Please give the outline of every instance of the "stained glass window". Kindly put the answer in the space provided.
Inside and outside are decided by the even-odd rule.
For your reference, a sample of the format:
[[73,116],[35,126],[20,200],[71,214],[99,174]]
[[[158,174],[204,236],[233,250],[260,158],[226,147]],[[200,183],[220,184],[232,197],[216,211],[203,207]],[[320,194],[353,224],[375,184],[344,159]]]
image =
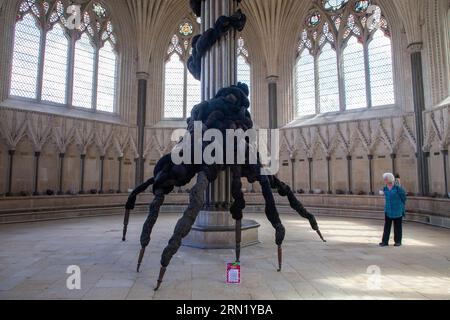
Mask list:
[[340,110],[339,99],[339,85],[338,81],[337,60],[336,52],[328,42],[323,48],[318,60],[319,75],[320,108],[321,112],[332,112]]
[[169,61],[166,62],[165,67],[165,112],[164,114],[165,118],[181,118],[185,117],[183,108],[184,102],[185,80],[185,64],[181,61],[180,56],[176,54],[171,54]]
[[298,109],[296,110],[298,115],[312,115],[316,113],[316,95],[315,88],[314,65],[314,57],[308,52],[310,51],[304,50],[300,58],[297,63],[296,70],[296,104]]
[[343,58],[344,64],[345,93],[346,97],[346,109],[350,110],[362,108],[367,108],[366,89],[366,77],[364,55],[364,48],[362,44],[358,42],[357,38],[353,36],[349,40],[345,49]]
[[372,106],[378,106],[387,105],[395,103],[394,90],[393,91],[394,85],[392,63],[392,54],[390,38],[386,37],[382,30],[378,30],[374,35],[372,40],[369,45],[369,53],[370,80],[372,99]]
[[187,68],[187,62],[191,53],[191,44],[195,29],[195,23],[187,18],[180,23],[177,33],[173,34],[168,45],[165,67],[164,94],[164,118],[169,119],[183,119],[189,117],[192,109],[195,105],[201,102],[201,83],[191,75]]
[[[115,112],[115,101],[117,76],[116,72],[117,60],[115,52],[116,38],[107,8],[98,2],[89,2],[83,9],[81,25],[73,31],[68,25],[66,1],[24,0],[19,6],[15,31],[10,92],[11,96],[36,100],[40,102],[48,102],[70,107],[77,107],[107,112]],[[73,51],[73,55],[68,54]]]
[[97,108],[99,111],[110,112],[110,113],[114,112],[115,102],[116,78],[117,80],[116,67],[116,54],[113,47],[109,41],[105,43],[104,47],[100,49],[99,54],[98,81],[97,104]]
[[323,0],[323,7],[328,11],[336,11],[344,7],[348,0]]
[[93,80],[95,52],[93,46],[91,45],[89,37],[85,32],[76,43],[75,49],[73,91],[73,106],[90,109],[92,105],[93,89]]
[[193,27],[192,23],[189,22],[185,22],[180,25],[180,34],[183,36],[187,37],[192,35],[193,33]]
[[245,40],[241,37],[239,37],[237,43],[237,81],[247,84],[249,88],[249,97],[251,98],[252,87],[251,84],[251,67],[249,61],[249,52],[245,45]]
[[298,117],[314,114],[390,105],[395,105],[391,35],[387,21],[383,15],[381,8],[373,4],[372,0],[314,0],[314,4],[306,18],[297,49],[296,77],[296,108]]
[[42,100],[62,104],[66,103],[67,68],[67,64],[69,43],[65,35],[64,27],[59,24],[56,24],[51,31],[47,32],[46,47],[46,53],[44,63],[44,69],[42,89]]
[[12,69],[10,95],[34,99],[37,97],[37,77],[40,54],[40,47],[41,31],[36,25],[37,22],[35,18],[32,14],[26,14],[22,19],[16,23]]

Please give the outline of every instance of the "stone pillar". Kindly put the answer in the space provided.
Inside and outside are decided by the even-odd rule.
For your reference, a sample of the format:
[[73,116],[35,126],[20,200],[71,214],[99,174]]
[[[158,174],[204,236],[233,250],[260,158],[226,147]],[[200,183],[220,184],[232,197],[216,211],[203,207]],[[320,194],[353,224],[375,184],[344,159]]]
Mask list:
[[[216,181],[211,183],[206,193],[204,210],[201,211],[191,232],[183,241],[183,245],[191,246],[199,248],[235,248],[235,225],[228,210],[230,206],[231,198],[229,169],[227,172],[221,173]],[[202,59],[201,81],[202,85],[202,100],[208,100],[214,98],[218,90],[236,83],[236,32],[232,29],[220,39],[205,55]],[[202,33],[209,29],[214,27],[215,23],[220,16],[231,16],[235,11],[237,3],[233,0],[204,0],[202,4],[202,22],[201,29]],[[258,225],[255,221],[242,220],[242,246],[245,246],[258,243]]]
[[7,197],[11,197],[13,195],[12,192],[13,173],[14,164],[14,160],[15,150],[9,150],[8,154],[9,154],[8,173],[8,190],[6,194]]
[[313,186],[312,178],[313,170],[312,165],[313,167],[313,158],[308,158],[308,162],[309,180],[309,193],[312,194],[314,193]]
[[139,157],[136,160],[135,184],[138,186],[144,182],[144,169],[145,161],[144,157],[145,141],[146,112],[147,104],[147,98],[148,74],[142,72],[137,74],[138,80],[138,96],[137,115],[138,140],[137,138],[138,147],[137,145]]
[[295,178],[295,165],[296,161],[295,158],[291,158],[291,188],[294,193],[296,193]]
[[118,157],[119,166],[118,169],[118,184],[117,193],[122,193],[121,189],[122,179],[122,173],[123,157]]
[[103,155],[104,156],[100,156],[100,181],[99,194],[104,194],[104,166],[105,156]]
[[418,179],[419,195],[426,196],[429,194],[429,183],[428,162],[425,153],[423,152],[424,140],[424,128],[423,113],[425,109],[425,101],[424,90],[423,73],[422,54],[421,52],[423,45],[422,43],[414,43],[409,45],[408,49],[411,55],[412,78],[414,105],[416,129],[417,151],[417,171]]
[[63,195],[64,193],[63,189],[64,171],[64,165],[65,153],[60,153],[59,156],[59,176],[58,191],[57,195]]
[[441,152],[443,157],[444,175],[444,184],[445,196],[446,198],[450,198],[448,186],[448,150],[444,150]]
[[348,187],[348,194],[351,195],[353,194],[353,190],[352,189],[353,185],[352,180],[352,156],[348,155],[346,159],[347,159],[347,169]]
[[39,162],[41,153],[39,152],[35,152],[34,171],[34,189],[33,194],[34,196],[38,196],[39,194],[39,187],[38,189],[39,183]]
[[331,159],[333,159],[329,156],[328,155],[326,159],[327,163],[327,175],[328,187],[328,191],[327,193],[331,195],[333,192],[332,193],[331,182]]
[[375,193],[374,194],[373,177],[373,162],[374,156],[372,155],[368,155],[369,165],[369,195],[374,195]]
[[390,155],[392,166],[392,172],[395,176],[397,174],[396,161],[397,155],[394,153]]
[[278,77],[276,76],[270,76],[267,78],[268,84],[268,89],[269,99],[268,97],[269,105],[269,125],[270,129],[278,129],[278,121],[277,94],[277,85]]
[[81,154],[80,157],[80,189],[79,194],[85,194],[84,186],[85,178],[84,180],[85,174],[85,164],[86,156],[85,154]]

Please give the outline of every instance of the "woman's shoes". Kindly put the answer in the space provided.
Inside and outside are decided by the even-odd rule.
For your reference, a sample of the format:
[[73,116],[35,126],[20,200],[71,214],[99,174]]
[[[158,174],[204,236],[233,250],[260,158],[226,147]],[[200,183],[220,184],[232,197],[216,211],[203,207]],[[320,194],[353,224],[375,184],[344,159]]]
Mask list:
[[[390,245],[382,242],[378,245],[381,247],[386,247]],[[400,247],[403,245],[400,243],[395,243],[394,247],[395,246],[396,247]]]

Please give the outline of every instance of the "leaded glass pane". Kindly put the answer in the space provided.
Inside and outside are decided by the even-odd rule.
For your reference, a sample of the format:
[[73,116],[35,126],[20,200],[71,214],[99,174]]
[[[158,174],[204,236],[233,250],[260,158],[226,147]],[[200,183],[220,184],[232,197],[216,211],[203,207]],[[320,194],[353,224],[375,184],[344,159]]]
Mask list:
[[201,82],[195,79],[190,73],[191,72],[187,72],[187,104],[186,106],[187,110],[187,114],[186,112],[187,117],[189,117],[191,113],[193,107],[201,102]]
[[309,115],[316,114],[315,86],[314,60],[313,56],[309,54],[308,50],[304,50],[302,54],[297,63],[296,70],[296,82],[297,104],[297,114],[299,117]]
[[39,58],[40,54],[40,42],[41,32],[36,25],[36,20],[31,14],[27,14],[22,18],[24,19],[16,23],[12,67],[10,95],[15,96],[36,99]]
[[54,25],[53,29],[47,33],[46,38],[44,69],[42,91],[42,100],[62,104],[66,103],[67,66],[68,54],[68,41],[64,33],[63,27],[59,23]]
[[113,113],[114,111],[115,94],[116,82],[116,55],[109,41],[104,44],[104,47],[100,48],[99,55],[98,77],[97,98],[97,110],[107,112]]
[[337,60],[336,51],[332,48],[330,44],[326,44],[323,48],[318,60],[319,76],[320,107],[320,112],[323,113],[339,111],[340,110],[339,97],[339,86],[338,79]]
[[165,88],[164,111],[164,118],[183,118],[184,89],[184,79],[185,65],[180,59],[179,54],[173,53],[169,60],[165,65]]
[[238,82],[241,82],[247,84],[249,88],[250,91],[251,89],[251,69],[249,64],[246,60],[242,55],[239,55],[237,59],[237,78]]
[[73,100],[73,106],[89,109],[92,108],[93,84],[94,68],[94,62],[95,52],[94,48],[90,42],[89,36],[84,32],[80,39],[76,43],[75,48],[74,71]]
[[393,76],[392,55],[391,42],[390,38],[386,37],[382,31],[378,30],[374,35],[373,39],[369,45],[369,55],[370,79],[372,98],[372,106],[378,106],[389,105],[395,103],[394,86]]
[[323,3],[325,10],[330,11],[336,11],[342,8],[348,1],[349,0],[324,0]]
[[366,77],[363,45],[358,42],[357,38],[354,36],[350,38],[344,51],[344,73],[345,83],[346,105],[346,109],[350,110],[367,107],[366,90]]

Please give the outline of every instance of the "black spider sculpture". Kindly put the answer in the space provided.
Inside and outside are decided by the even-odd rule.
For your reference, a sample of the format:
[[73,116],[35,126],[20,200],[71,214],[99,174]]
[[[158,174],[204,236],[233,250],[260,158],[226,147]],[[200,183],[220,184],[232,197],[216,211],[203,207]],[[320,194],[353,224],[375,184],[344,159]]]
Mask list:
[[[260,183],[265,202],[265,214],[275,230],[275,240],[278,250],[279,272],[282,267],[282,244],[285,237],[285,229],[281,221],[276,207],[272,189],[276,189],[281,196],[288,198],[291,207],[302,217],[309,220],[311,226],[325,243],[314,216],[307,211],[295,196],[290,187],[274,176],[261,175],[261,164],[257,153],[257,164],[251,164],[249,160],[253,149],[247,140],[245,144],[246,155],[244,164],[223,165],[189,164],[174,165],[171,154],[162,157],[154,169],[154,177],[138,187],[131,194],[127,202],[124,220],[123,239],[125,242],[130,212],[135,206],[137,196],[152,185],[153,189],[154,199],[150,205],[148,216],[144,224],[140,240],[142,247],[139,256],[137,271],[139,272],[146,248],[149,244],[151,233],[159,215],[160,209],[164,202],[165,196],[172,192],[175,187],[181,187],[187,185],[197,174],[197,182],[190,192],[189,205],[175,227],[174,233],[162,255],[160,273],[155,291],[159,289],[169,263],[180,247],[183,239],[188,235],[197,217],[205,202],[204,196],[209,184],[217,179],[219,173],[229,167],[231,174],[231,194],[234,201],[230,208],[231,215],[236,222],[236,261],[240,262],[241,238],[241,231],[243,215],[243,211],[246,205],[242,188],[242,178],[246,178],[249,183]],[[248,86],[239,82],[238,85],[225,88],[219,91],[214,99],[202,103],[194,107],[191,116],[188,120],[188,132],[192,137],[195,121],[202,121],[202,130],[217,129],[224,134],[227,129],[236,129],[248,130],[254,126],[249,112]],[[203,150],[208,144],[203,141]],[[235,144],[235,158],[238,144]]]

